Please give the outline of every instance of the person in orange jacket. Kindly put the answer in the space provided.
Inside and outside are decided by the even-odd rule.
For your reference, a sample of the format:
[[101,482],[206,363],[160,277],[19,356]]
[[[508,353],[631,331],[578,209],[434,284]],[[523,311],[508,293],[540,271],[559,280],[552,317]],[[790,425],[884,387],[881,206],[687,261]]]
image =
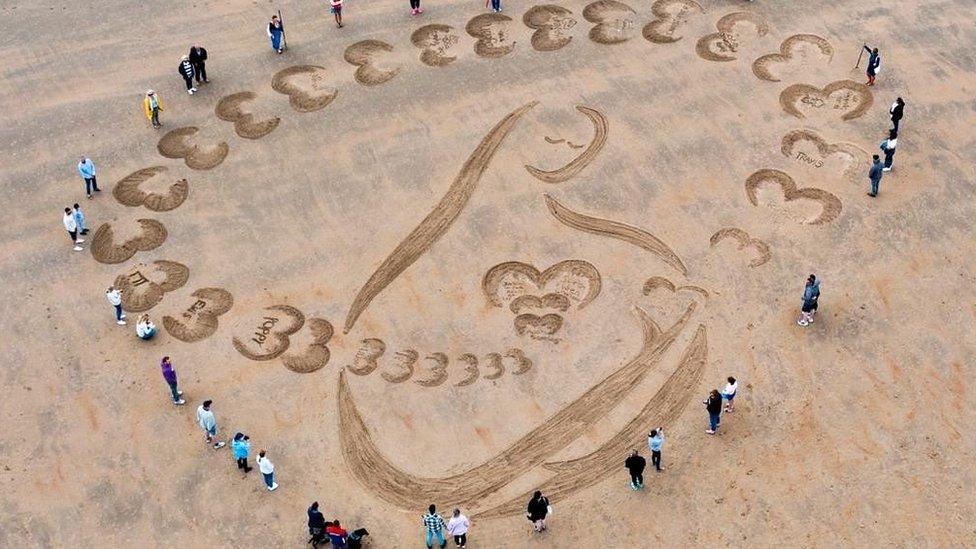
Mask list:
[[144,108],[146,116],[151,122],[154,128],[159,129],[162,125],[159,120],[159,112],[163,110],[163,107],[161,99],[153,90],[148,90],[144,99]]

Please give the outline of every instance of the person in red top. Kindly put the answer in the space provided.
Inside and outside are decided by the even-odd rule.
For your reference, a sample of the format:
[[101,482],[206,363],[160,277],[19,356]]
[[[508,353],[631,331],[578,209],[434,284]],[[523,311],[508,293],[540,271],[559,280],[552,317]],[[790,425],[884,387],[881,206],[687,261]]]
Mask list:
[[326,532],[330,539],[333,549],[346,549],[346,542],[348,534],[346,530],[341,527],[339,521],[335,520],[326,527]]

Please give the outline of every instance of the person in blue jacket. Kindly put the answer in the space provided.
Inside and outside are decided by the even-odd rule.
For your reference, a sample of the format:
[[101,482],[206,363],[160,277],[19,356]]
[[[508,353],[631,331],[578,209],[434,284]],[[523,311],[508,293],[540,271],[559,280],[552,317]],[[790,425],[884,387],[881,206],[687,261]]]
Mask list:
[[232,450],[239,469],[244,471],[246,473],[252,470],[247,461],[250,449],[249,437],[243,433],[237,432],[232,442]]

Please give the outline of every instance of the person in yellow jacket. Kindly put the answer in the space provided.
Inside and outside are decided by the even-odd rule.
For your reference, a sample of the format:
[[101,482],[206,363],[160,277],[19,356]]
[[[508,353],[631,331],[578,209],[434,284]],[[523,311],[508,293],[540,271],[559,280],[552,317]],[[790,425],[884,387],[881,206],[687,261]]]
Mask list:
[[163,107],[161,99],[153,90],[148,90],[144,99],[144,108],[146,116],[151,122],[154,128],[159,129],[162,125],[159,120],[159,112],[163,110]]

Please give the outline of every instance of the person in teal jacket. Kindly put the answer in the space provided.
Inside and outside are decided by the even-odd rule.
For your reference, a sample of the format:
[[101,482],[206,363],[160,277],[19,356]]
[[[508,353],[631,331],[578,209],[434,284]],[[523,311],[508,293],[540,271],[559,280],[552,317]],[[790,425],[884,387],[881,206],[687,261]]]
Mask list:
[[248,466],[247,459],[249,455],[250,448],[249,437],[239,432],[235,436],[232,442],[232,448],[233,454],[237,462],[238,468],[242,470],[246,473],[252,470],[252,467]]

